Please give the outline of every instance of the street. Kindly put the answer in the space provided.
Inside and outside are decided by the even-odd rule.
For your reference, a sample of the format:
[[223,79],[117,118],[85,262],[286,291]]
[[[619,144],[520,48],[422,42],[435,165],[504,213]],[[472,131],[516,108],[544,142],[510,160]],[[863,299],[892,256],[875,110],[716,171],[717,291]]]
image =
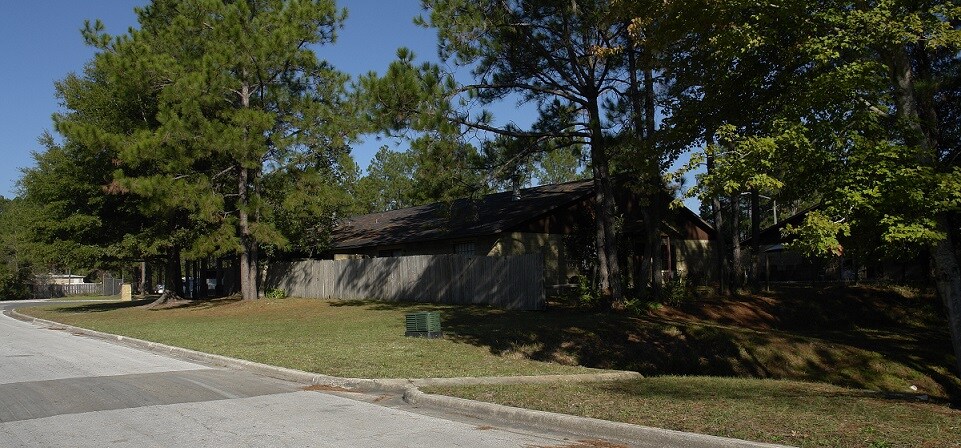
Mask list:
[[[302,385],[254,375],[246,372],[208,367],[28,323],[0,315],[0,447],[168,447],[172,446],[209,447],[265,446],[398,447],[481,447],[570,446],[570,441],[555,435],[533,434],[527,431],[499,428],[416,413],[399,406],[383,406],[347,396],[308,390]],[[13,304],[0,302],[0,308],[11,308]]]

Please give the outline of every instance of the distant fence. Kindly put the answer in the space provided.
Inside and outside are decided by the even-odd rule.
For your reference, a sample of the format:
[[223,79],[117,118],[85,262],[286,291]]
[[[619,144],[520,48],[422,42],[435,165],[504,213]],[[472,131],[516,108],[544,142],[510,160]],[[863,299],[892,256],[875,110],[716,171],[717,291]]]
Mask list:
[[290,296],[313,298],[360,299],[480,305],[488,305],[510,309],[532,310],[545,308],[544,277],[544,259],[540,254],[505,257],[467,257],[456,255],[435,255],[343,260],[313,260],[272,264],[268,270],[265,285],[268,289],[281,288]]
[[120,294],[122,280],[108,277],[99,283],[61,284],[48,284],[42,283],[33,285],[33,296],[36,298],[54,298],[72,296],[81,296],[85,295],[94,296],[110,296]]

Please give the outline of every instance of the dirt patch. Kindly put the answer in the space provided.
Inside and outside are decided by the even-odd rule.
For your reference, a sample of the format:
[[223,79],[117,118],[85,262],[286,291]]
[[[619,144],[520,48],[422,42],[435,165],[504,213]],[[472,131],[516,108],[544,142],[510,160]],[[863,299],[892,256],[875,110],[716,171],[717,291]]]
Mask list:
[[781,320],[777,314],[779,302],[773,298],[753,296],[727,300],[709,300],[683,304],[678,307],[664,307],[651,313],[653,316],[671,320],[689,321],[694,320],[704,320],[726,325],[730,325],[761,330],[768,330],[780,327]]
[[705,321],[763,331],[768,330],[829,330],[842,331],[857,327],[873,328],[882,327],[896,327],[922,319],[935,320],[941,318],[936,297],[930,292],[872,286],[814,286],[780,285],[770,292],[745,293],[729,298],[713,296],[703,299],[682,303],[677,306],[665,306],[650,313],[651,317],[682,321]]
[[627,446],[613,443],[601,440],[580,440],[575,443],[562,445],[541,446],[539,445],[527,445],[527,448],[628,448]]
[[342,387],[326,385],[317,384],[315,385],[308,386],[302,389],[308,391],[336,392],[352,392],[351,390]]

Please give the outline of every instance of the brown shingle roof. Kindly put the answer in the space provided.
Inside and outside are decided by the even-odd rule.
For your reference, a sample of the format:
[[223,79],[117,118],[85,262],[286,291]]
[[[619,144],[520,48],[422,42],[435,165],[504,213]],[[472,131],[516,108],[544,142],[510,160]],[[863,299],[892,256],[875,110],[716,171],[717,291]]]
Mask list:
[[593,181],[587,180],[522,189],[520,199],[514,200],[512,192],[505,192],[488,195],[478,199],[459,199],[449,203],[444,202],[354,217],[349,219],[334,229],[332,236],[332,248],[345,249],[488,235],[493,235],[540,216],[550,211],[588,197],[593,190]]

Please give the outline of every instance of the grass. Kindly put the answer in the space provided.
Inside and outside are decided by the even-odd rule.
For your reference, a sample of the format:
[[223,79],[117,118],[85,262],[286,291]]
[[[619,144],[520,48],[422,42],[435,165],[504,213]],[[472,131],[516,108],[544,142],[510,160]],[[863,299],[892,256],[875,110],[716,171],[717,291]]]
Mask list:
[[508,405],[664,428],[758,441],[813,447],[961,447],[961,413],[937,404],[918,402],[906,396],[899,397],[829,385],[789,381],[735,378],[666,376],[611,383],[504,386],[432,387],[424,391]]
[[457,325],[445,327],[447,338],[434,340],[404,337],[404,314],[411,311],[437,310],[447,317],[460,313],[497,314],[497,310],[479,308],[463,310],[442,306],[400,305],[360,302],[329,302],[305,299],[279,299],[247,302],[224,300],[205,302],[171,309],[153,310],[138,307],[145,302],[133,302],[28,308],[21,311],[35,316],[82,327],[285,367],[343,377],[396,378],[519,375],[581,373],[592,371],[583,367],[531,360],[522,355],[494,352],[488,347],[465,342],[465,337],[457,333]]

